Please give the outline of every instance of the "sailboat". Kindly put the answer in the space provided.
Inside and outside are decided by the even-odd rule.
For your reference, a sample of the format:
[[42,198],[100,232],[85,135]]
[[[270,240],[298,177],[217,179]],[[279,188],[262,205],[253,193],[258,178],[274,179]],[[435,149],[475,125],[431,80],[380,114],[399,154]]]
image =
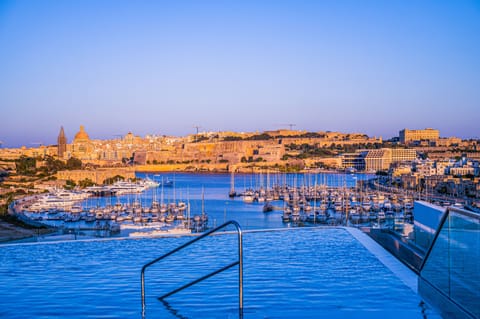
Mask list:
[[268,201],[264,204],[263,208],[263,212],[265,213],[273,211],[274,208],[272,204]]
[[230,198],[234,198],[236,195],[235,187],[234,182],[234,172],[232,169],[231,178],[231,185],[229,195]]

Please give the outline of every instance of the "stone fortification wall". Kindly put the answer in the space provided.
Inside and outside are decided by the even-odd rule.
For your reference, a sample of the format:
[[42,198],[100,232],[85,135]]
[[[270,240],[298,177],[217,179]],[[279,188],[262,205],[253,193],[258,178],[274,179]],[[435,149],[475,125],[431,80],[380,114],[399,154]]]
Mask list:
[[284,154],[284,147],[279,144],[277,140],[255,141],[246,141],[229,141],[209,142],[187,143],[174,145],[159,151],[149,151],[146,156],[145,163],[181,164],[200,163],[204,162],[217,163],[226,163],[233,164],[240,163],[243,157],[254,160],[260,157],[265,160],[270,161],[275,161],[280,159]]
[[69,170],[61,171],[57,172],[57,179],[62,180],[72,180],[76,182],[87,179],[89,179],[98,184],[103,184],[107,178],[111,178],[118,175],[122,176],[127,179],[131,179],[135,178],[135,170],[132,168],[100,168],[102,169],[88,170]]

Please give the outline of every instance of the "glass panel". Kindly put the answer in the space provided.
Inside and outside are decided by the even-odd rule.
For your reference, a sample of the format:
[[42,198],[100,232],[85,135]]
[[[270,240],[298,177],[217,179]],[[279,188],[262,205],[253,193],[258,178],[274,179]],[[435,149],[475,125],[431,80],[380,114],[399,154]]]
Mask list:
[[479,219],[467,216],[458,212],[450,211],[447,219],[440,232],[439,236],[423,269],[421,272],[421,276],[438,289],[477,318],[480,318],[480,251],[479,247],[480,239],[480,226]]
[[439,227],[442,217],[446,212],[445,208],[436,206],[426,202],[416,201],[414,204],[414,240],[416,245],[421,248],[426,252],[429,248],[434,238],[436,232]]
[[449,219],[447,219],[441,230],[436,242],[421,272],[421,276],[438,289],[448,296],[450,295],[449,282],[449,257]]
[[451,212],[449,217],[450,247],[450,273],[449,277],[450,281],[450,297],[469,311],[474,314],[476,318],[480,318],[480,251],[479,247],[480,239],[480,225],[479,220],[463,216],[455,212]]

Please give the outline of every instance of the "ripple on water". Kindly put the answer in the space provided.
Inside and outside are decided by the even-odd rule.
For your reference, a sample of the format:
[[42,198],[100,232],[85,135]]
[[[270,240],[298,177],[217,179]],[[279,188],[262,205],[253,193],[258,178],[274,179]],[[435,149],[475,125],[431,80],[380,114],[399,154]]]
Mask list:
[[[289,231],[246,233],[244,237],[244,292],[245,318],[316,318],[320,317],[335,318],[423,318],[419,305],[420,299],[345,230],[328,229],[302,229]],[[0,247],[0,276],[3,287],[8,287],[0,301],[0,317],[31,318],[67,317],[72,318],[132,318],[141,316],[140,301],[140,269],[144,264],[191,238],[159,238],[153,239],[74,242]],[[146,270],[147,318],[238,318],[238,292],[236,267],[168,298],[166,305],[157,301],[156,297],[233,261],[236,257],[236,235],[212,236],[196,244],[182,254],[173,256]]]

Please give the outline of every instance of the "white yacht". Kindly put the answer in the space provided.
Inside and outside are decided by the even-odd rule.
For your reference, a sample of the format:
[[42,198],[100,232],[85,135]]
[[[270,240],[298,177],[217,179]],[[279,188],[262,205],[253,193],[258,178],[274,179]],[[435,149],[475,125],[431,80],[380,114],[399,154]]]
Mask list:
[[85,199],[89,197],[90,195],[89,193],[85,192],[73,191],[69,191],[61,189],[59,190],[54,190],[51,194],[59,198],[63,199],[67,201],[80,201]]
[[119,181],[109,186],[106,186],[109,190],[114,192],[118,195],[132,193],[140,193],[147,189],[146,188],[146,187],[137,183],[135,183],[124,181]]
[[49,194],[39,197],[32,205],[30,205],[28,209],[35,212],[43,211],[53,209],[60,209],[69,210],[79,200],[70,200]]

